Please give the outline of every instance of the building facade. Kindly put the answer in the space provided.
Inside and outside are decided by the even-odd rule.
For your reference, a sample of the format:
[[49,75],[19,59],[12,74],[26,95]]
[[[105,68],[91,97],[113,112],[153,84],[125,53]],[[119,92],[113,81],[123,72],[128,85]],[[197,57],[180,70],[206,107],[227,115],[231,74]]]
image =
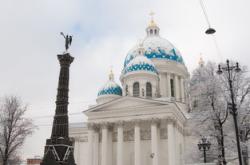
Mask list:
[[160,29],[152,18],[146,29],[146,36],[142,42],[134,46],[128,53],[124,61],[124,66],[120,76],[121,87],[114,81],[114,74],[111,72],[105,85],[99,90],[95,105],[90,107],[84,113],[88,118],[87,123],[75,123],[70,125],[70,135],[74,140],[74,152],[77,165],[184,165],[184,160],[185,140],[184,127],[188,116],[186,112],[186,101],[185,82],[189,78],[189,74],[179,51],[168,41],[160,36]]

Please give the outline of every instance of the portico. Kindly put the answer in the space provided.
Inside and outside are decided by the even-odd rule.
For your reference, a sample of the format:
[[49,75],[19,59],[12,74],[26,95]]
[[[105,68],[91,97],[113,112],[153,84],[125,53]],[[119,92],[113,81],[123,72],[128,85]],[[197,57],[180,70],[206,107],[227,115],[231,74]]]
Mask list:
[[[118,99],[112,106],[108,105],[112,110],[103,110],[107,108],[102,107],[102,111],[93,110],[92,112],[86,112],[89,116],[88,127],[88,144],[89,148],[88,153],[88,165],[109,165],[113,164],[120,165],[144,165],[146,160],[146,164],[153,165],[160,165],[166,164],[166,160],[169,165],[182,165],[183,163],[181,160],[184,147],[182,142],[183,138],[183,122],[184,116],[174,117],[179,113],[177,109],[175,113],[170,113],[173,109],[166,104],[155,110],[154,108],[155,114],[147,115],[151,112],[146,112],[148,108],[144,108],[144,114],[139,117],[135,115],[133,116],[127,112],[127,116],[119,119],[115,116],[121,116],[121,112],[112,108],[121,103],[119,103],[122,99],[124,102],[129,101],[133,104],[130,97]],[[137,103],[141,101],[152,102],[152,100],[149,100],[138,98]],[[167,107],[170,107],[164,111],[168,113],[158,113]],[[112,111],[114,114],[106,119]],[[145,148],[145,143],[149,146]],[[149,106],[144,102],[146,106],[145,107]],[[94,135],[99,138],[94,138]],[[95,115],[91,116],[93,112]],[[93,147],[98,146],[100,147]]]

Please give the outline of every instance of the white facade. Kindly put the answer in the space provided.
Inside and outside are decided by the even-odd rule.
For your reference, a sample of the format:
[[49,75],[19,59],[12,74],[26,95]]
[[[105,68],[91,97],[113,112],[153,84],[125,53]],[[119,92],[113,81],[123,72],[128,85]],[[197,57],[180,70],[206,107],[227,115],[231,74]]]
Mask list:
[[124,63],[124,68],[120,76],[122,87],[115,83],[113,73],[110,74],[109,80],[99,91],[96,104],[83,113],[89,118],[86,124],[75,124],[70,125],[70,136],[75,139],[75,158],[78,165],[184,165],[184,154],[185,146],[184,127],[187,120],[185,98],[185,81],[189,76],[188,72],[179,51],[168,41],[160,37],[159,32],[159,28],[152,19],[146,30],[147,34],[144,41],[129,51]]

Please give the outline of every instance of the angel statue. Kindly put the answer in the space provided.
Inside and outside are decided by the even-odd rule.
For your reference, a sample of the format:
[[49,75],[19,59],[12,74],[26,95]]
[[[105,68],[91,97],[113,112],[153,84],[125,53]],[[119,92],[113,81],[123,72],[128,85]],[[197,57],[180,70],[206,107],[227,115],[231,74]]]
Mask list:
[[71,45],[72,41],[72,36],[68,35],[65,36],[63,32],[59,33],[65,38],[65,46],[66,52],[68,50]]

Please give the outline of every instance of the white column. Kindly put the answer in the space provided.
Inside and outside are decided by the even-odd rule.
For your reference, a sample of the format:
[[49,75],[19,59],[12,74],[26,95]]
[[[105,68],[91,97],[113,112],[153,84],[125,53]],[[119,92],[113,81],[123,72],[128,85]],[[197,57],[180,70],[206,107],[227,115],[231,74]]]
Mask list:
[[93,165],[93,141],[94,131],[93,126],[94,128],[93,124],[89,123],[88,126],[88,165]]
[[93,151],[94,155],[93,165],[98,165],[99,159],[99,131],[96,130],[94,133],[94,143],[93,147],[94,153]]
[[171,74],[167,73],[167,91],[168,95],[167,95],[170,99],[172,95],[171,92],[171,85],[170,81],[171,77],[170,79],[170,75]]
[[177,75],[174,75],[174,82],[175,96],[175,97],[178,102],[180,98],[179,89],[179,79]]
[[185,102],[185,95],[184,91],[185,93],[184,89],[185,91],[184,86],[184,80],[181,76],[180,83],[181,90],[180,88],[181,92],[181,101],[184,102]]
[[152,165],[159,165],[159,155],[158,144],[159,146],[158,137],[158,127],[157,123],[158,125],[157,121],[155,121],[153,120],[151,124],[151,148],[152,152],[151,150],[152,153],[150,154],[153,154],[152,161],[153,162]]
[[117,132],[117,165],[123,165],[123,125],[122,123],[118,123]]
[[141,144],[140,139],[141,141],[140,136],[140,127],[138,122],[135,123],[134,132],[134,149],[135,153],[134,158],[135,162],[134,165],[141,165]]
[[101,158],[101,165],[109,165],[108,162],[108,129],[107,124],[103,124],[102,127],[102,150],[101,155],[102,153]]
[[176,165],[175,156],[175,131],[174,124],[172,121],[170,123],[169,121],[167,127],[168,131],[168,135],[167,133],[168,139],[168,165]]

